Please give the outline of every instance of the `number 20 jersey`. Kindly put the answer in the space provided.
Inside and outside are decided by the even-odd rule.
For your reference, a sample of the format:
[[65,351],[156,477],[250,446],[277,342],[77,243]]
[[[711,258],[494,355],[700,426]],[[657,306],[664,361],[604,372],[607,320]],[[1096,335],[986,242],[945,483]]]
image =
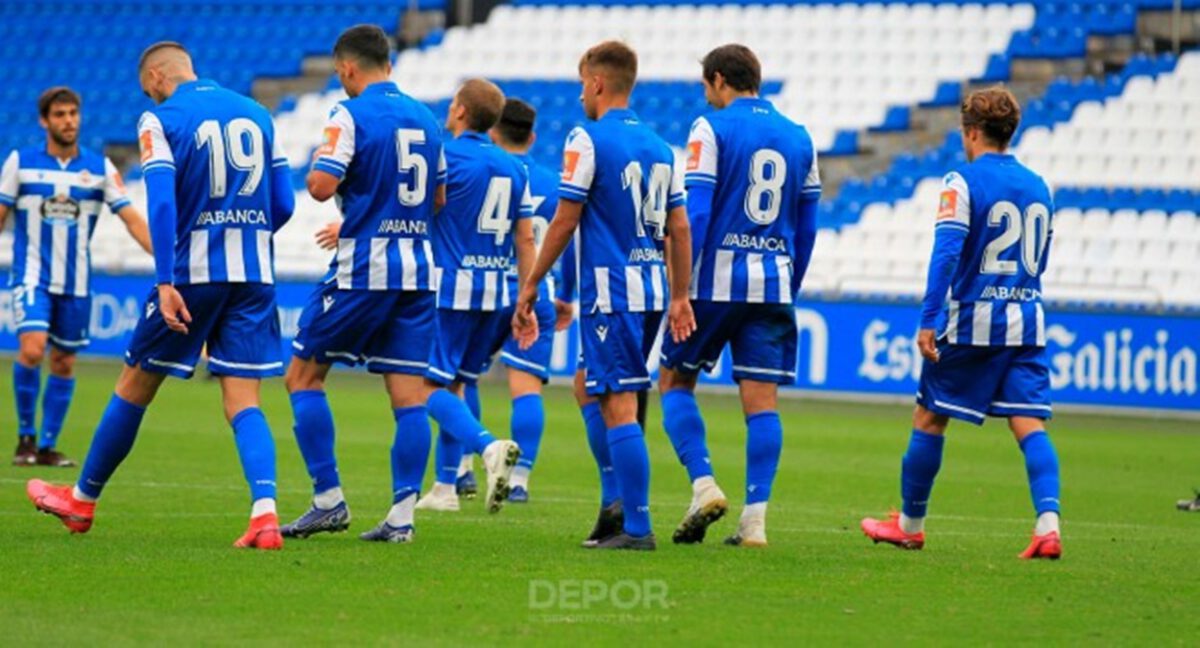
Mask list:
[[807,130],[776,111],[768,101],[757,98],[739,98],[725,108],[695,120],[689,136],[687,169],[685,179],[687,186],[710,185],[713,189],[712,211],[706,232],[693,232],[694,245],[702,250],[693,273],[692,298],[710,302],[791,303],[794,244],[801,199],[819,196],[821,189],[815,148]]
[[1045,346],[1045,321],[1040,277],[1045,268],[1052,229],[1053,204],[1050,190],[1044,180],[1010,155],[989,153],[947,175],[938,210],[936,228],[956,228],[965,231],[966,236],[959,262],[952,275],[950,292],[944,314],[945,326],[941,330],[949,343],[978,346]]

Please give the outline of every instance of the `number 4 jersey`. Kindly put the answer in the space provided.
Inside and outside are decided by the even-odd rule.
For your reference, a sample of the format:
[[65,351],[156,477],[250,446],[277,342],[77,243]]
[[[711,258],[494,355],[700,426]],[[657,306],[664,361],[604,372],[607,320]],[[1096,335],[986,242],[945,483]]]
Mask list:
[[578,257],[582,313],[644,312],[665,310],[669,291],[664,263],[663,238],[667,214],[671,209],[685,205],[682,183],[674,171],[674,156],[669,146],[629,109],[612,109],[600,119],[575,128],[568,136],[564,153],[564,166],[559,192],[559,198],[585,203],[579,229]]
[[702,248],[693,274],[692,299],[721,302],[792,303],[794,240],[798,224],[800,200],[820,195],[821,188],[815,149],[807,130],[784,117],[765,99],[739,98],[724,109],[695,120],[689,137],[686,182],[688,186],[708,185],[713,187],[712,213],[706,232],[693,232],[694,239]]
[[277,141],[268,111],[256,102],[206,79],[182,84],[170,98],[142,115],[138,126],[142,168],[146,174],[169,172],[175,174],[175,201],[177,216],[174,279],[175,284],[238,283],[273,283],[272,260],[271,168],[288,163]]
[[[949,294],[927,294],[922,327],[932,327],[931,316],[935,312],[945,328],[938,328],[950,344],[982,346],[1045,346],[1045,326],[1040,277],[1045,268],[1052,230],[1052,197],[1045,181],[1010,155],[988,153],[946,176],[935,227],[939,230],[934,252],[934,268],[941,248],[953,245],[962,237],[962,250],[949,281]],[[942,236],[953,231],[958,237]]]

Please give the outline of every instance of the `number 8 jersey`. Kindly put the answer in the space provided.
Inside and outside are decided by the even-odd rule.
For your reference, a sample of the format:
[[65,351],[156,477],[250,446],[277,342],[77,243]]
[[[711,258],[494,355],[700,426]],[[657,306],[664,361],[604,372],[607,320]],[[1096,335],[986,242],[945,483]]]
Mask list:
[[695,120],[689,136],[686,186],[708,185],[713,187],[712,213],[706,232],[693,231],[694,248],[702,250],[693,273],[692,299],[718,302],[791,303],[794,244],[801,199],[820,194],[821,189],[815,148],[806,129],[777,112],[768,101],[757,98],[739,98],[725,108]]
[[[1050,190],[1044,180],[1008,154],[987,153],[945,177],[935,228],[953,228],[965,234],[961,253],[950,280],[950,291],[940,318],[945,328],[939,328],[949,343],[978,346],[1045,346],[1045,323],[1040,276],[1045,269],[1052,230],[1053,203]],[[938,246],[944,245],[951,239],[938,235]],[[944,295],[927,295],[926,299],[944,300]]]
[[564,166],[559,192],[560,199],[584,203],[579,229],[578,257],[582,313],[656,312],[665,310],[669,291],[664,263],[663,238],[667,214],[671,209],[685,205],[682,183],[674,171],[674,154],[665,142],[628,109],[611,109],[600,119],[575,128],[568,136],[564,153]]
[[252,100],[204,79],[182,84],[169,99],[142,115],[138,126],[142,168],[146,175],[168,171],[175,175],[177,219],[173,282],[178,285],[217,283],[273,283],[272,260],[271,168],[288,163],[277,141],[268,110]]

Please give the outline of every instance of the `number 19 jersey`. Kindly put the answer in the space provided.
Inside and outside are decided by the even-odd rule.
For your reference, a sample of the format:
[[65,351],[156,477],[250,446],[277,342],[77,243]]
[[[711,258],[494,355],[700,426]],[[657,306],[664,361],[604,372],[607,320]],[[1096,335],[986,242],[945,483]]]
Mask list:
[[1045,327],[1041,280],[1051,235],[1053,205],[1050,191],[1042,178],[1009,155],[988,153],[946,176],[935,227],[962,229],[966,234],[961,255],[952,276],[950,294],[946,303],[944,334],[949,343],[978,346],[1045,346]]
[[695,120],[689,138],[686,186],[708,185],[713,188],[712,210],[707,232],[693,232],[694,244],[702,250],[693,273],[692,299],[720,302],[791,303],[794,244],[801,198],[820,194],[821,188],[815,148],[807,130],[779,113],[768,101],[757,98],[739,98],[724,109]]
[[610,109],[601,119],[576,128],[568,135],[564,155],[564,167],[559,192],[559,198],[584,203],[580,225],[578,246],[581,306],[583,313],[654,312],[665,310],[669,289],[665,272],[663,240],[668,211],[685,204],[682,183],[674,172],[674,155],[669,146],[629,109]]

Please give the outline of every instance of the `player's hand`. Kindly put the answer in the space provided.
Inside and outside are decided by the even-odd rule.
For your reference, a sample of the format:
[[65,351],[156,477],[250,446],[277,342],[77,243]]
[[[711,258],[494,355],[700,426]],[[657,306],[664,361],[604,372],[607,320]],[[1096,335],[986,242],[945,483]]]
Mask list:
[[682,343],[697,329],[693,310],[689,299],[683,298],[681,299],[671,299],[668,310],[668,326],[673,339],[677,343]]
[[176,288],[170,284],[160,284],[158,288],[159,298],[159,312],[169,329],[175,332],[183,334],[188,334],[187,324],[191,322],[192,318],[184,300]]
[[537,319],[533,311],[533,306],[538,297],[537,286],[526,282],[521,289],[514,310],[514,314],[512,322],[513,334],[521,350],[525,350],[531,347],[539,336],[539,329]]
[[917,342],[920,353],[923,357],[931,362],[936,363],[939,361],[939,355],[936,343],[936,333],[934,329],[921,329],[918,335]]
[[316,242],[319,247],[325,250],[332,250],[336,248],[342,224],[340,220],[328,224],[316,232],[314,237]]
[[555,327],[555,331],[564,331],[568,329],[574,318],[574,308],[573,304],[558,299],[554,299],[554,304],[556,316]]

